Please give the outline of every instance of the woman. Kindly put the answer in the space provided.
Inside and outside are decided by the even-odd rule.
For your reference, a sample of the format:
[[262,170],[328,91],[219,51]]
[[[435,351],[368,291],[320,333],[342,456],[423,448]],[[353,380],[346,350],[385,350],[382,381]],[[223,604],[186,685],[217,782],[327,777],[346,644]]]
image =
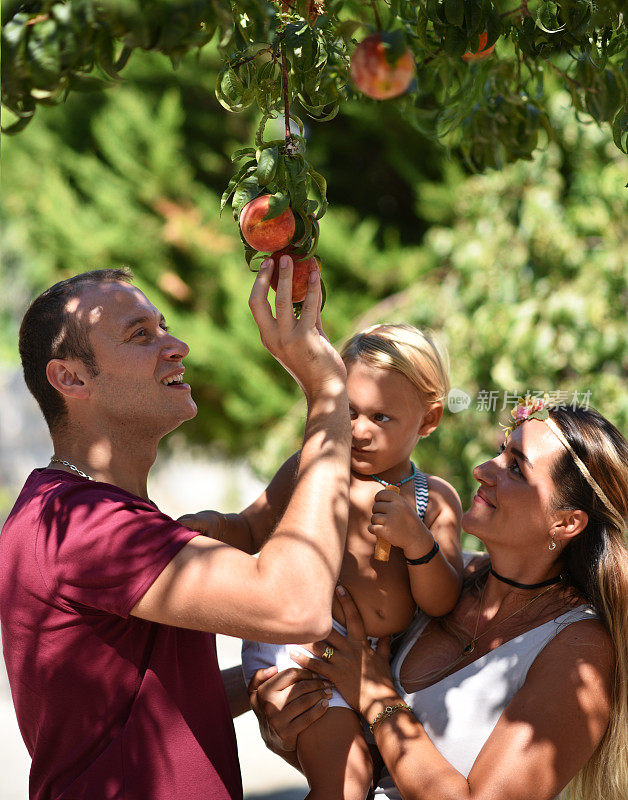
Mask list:
[[[386,767],[374,797],[395,800],[481,800],[550,800],[568,784],[582,800],[624,800],[628,794],[628,560],[624,536],[628,505],[628,443],[614,427],[593,409],[552,408],[547,398],[523,400],[513,413],[515,424],[498,456],[473,470],[480,487],[463,519],[463,528],[484,542],[487,552],[468,563],[463,591],[455,609],[440,621],[419,615],[405,635],[390,668],[386,646],[375,653],[365,644],[361,619],[346,592],[339,594],[347,618],[349,638],[331,635],[309,649],[324,661],[296,654],[299,664],[331,680],[370,727]],[[254,683],[252,701],[287,749],[303,722],[300,714],[317,695],[316,683],[288,686],[285,675]],[[307,714],[323,713],[320,706]]]

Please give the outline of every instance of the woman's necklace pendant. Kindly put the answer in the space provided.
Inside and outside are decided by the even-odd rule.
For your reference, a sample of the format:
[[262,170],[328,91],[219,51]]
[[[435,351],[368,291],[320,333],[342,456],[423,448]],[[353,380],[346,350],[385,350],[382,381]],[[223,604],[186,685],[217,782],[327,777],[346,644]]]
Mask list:
[[475,647],[475,640],[471,640],[462,650],[462,654],[465,655],[471,654],[474,651]]

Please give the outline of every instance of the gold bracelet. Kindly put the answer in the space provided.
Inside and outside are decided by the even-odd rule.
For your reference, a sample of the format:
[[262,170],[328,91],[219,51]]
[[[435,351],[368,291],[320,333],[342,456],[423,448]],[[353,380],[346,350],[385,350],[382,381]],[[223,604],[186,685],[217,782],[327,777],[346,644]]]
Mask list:
[[386,706],[384,710],[378,713],[369,727],[370,732],[373,733],[375,725],[379,722],[400,710],[404,710],[408,711],[412,714],[414,713],[412,708],[405,703],[401,703],[390,706]]

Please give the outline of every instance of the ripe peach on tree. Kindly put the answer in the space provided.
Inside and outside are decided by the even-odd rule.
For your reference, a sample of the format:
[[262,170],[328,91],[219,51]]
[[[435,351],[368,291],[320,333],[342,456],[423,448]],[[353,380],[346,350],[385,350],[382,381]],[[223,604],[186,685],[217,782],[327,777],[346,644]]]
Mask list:
[[359,43],[351,59],[351,75],[354,85],[364,94],[374,99],[383,100],[399,96],[407,91],[414,77],[415,71],[415,62],[413,54],[405,45],[403,37],[398,30],[393,34],[379,33],[369,36]]
[[474,51],[466,51],[461,57],[466,63],[481,61],[489,57],[493,52],[495,48],[495,44],[493,44],[487,48],[486,46],[488,38],[488,34],[485,31],[479,34],[478,49]]
[[291,257],[293,261],[292,290],[292,302],[297,303],[302,302],[306,296],[310,273],[315,270],[320,270],[319,260],[316,256],[300,257],[293,252],[289,247],[278,252],[273,253],[271,257],[274,263],[274,267],[270,285],[273,290],[277,290],[279,275],[279,262],[282,255],[287,255]]
[[272,195],[264,194],[248,202],[241,210],[239,220],[240,229],[245,240],[251,247],[258,251],[273,252],[283,249],[289,244],[295,232],[295,218],[285,199],[284,211],[277,213],[283,203],[279,204],[273,209],[273,202],[277,199]]

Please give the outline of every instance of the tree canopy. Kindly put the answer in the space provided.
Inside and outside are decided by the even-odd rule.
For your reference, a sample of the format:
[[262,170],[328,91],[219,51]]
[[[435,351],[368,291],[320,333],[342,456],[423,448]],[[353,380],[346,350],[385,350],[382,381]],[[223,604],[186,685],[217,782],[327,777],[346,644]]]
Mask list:
[[[411,86],[395,101],[402,106],[404,116],[420,131],[459,149],[473,169],[482,170],[532,156],[542,130],[552,137],[545,84],[548,73],[559,76],[577,111],[612,127],[615,144],[625,152],[628,146],[626,58],[628,36],[619,0],[521,0],[431,0],[188,0],[28,0],[4,3],[2,41],[3,103],[18,119],[6,129],[18,131],[31,120],[38,105],[58,102],[74,91],[90,91],[116,82],[135,50],[151,50],[167,54],[176,65],[186,53],[215,40],[221,63],[215,89],[220,103],[235,112],[255,103],[263,115],[252,151],[279,145],[263,140],[265,118],[290,107],[318,121],[332,119],[342,104],[358,95],[350,76],[350,65],[361,38],[374,32],[381,36],[385,59],[392,65],[408,49],[416,72]],[[269,175],[269,157],[256,164],[257,189],[270,185],[279,193],[289,192],[293,209],[301,198],[299,187],[315,191],[315,208],[302,201],[306,226],[309,210],[323,213],[325,181],[289,148],[286,175]],[[256,188],[246,160],[230,188],[241,187],[234,204],[237,210]]]
[[[452,481],[465,500],[472,489],[471,467],[494,452],[514,395],[533,389],[564,392],[569,401],[588,399],[622,429],[628,421],[625,381],[628,370],[628,285],[624,259],[628,246],[625,158],[613,143],[609,130],[579,119],[557,75],[546,84],[548,117],[554,135],[533,157],[475,176],[407,119],[400,105],[347,100],[341,113],[325,124],[306,123],[307,155],[330,180],[319,246],[328,293],[323,322],[332,341],[338,342],[360,327],[379,321],[404,321],[434,328],[450,349],[452,385],[470,395],[467,411],[446,415],[439,429],[419,446],[417,464]],[[187,371],[200,415],[180,430],[187,443],[247,457],[260,472],[267,476],[298,443],[304,413],[295,384],[262,348],[247,304],[252,278],[244,261],[238,232],[228,214],[218,215],[220,196],[232,172],[231,154],[251,141],[261,117],[254,104],[238,115],[224,112],[212,91],[223,63],[214,41],[196,55],[184,56],[176,72],[159,53],[131,60],[125,81],[108,92],[72,94],[66,104],[43,110],[21,134],[3,141],[3,256],[0,316],[2,356],[16,359],[16,320],[30,297],[60,278],[91,268],[129,264],[140,286],[164,313],[171,328],[191,345]]]
[[[31,1],[3,5],[3,99],[20,134],[3,141],[3,291],[0,297],[0,355],[15,359],[16,319],[30,296],[64,276],[91,268],[129,264],[143,288],[191,348],[186,367],[201,411],[182,431],[188,442],[248,457],[267,476],[298,443],[303,415],[294,383],[263,349],[246,303],[251,284],[237,227],[218,208],[231,201],[237,216],[244,201],[262,192],[276,195],[276,212],[288,199],[302,221],[300,248],[320,255],[328,296],[323,322],[335,343],[365,324],[401,320],[436,329],[450,350],[453,386],[468,395],[467,411],[447,414],[439,430],[421,445],[417,463],[451,480],[464,497],[472,490],[471,467],[493,452],[510,405],[526,388],[560,392],[567,401],[592,402],[621,428],[628,422],[625,377],[628,373],[625,163],[626,137],[626,28],[618,3],[462,0],[277,3],[254,0],[73,0],[63,3]],[[391,100],[375,101],[358,92],[351,78],[351,58],[364,39],[381,33],[386,64],[396,65],[407,48],[412,52],[413,78],[406,92]],[[295,122],[288,132],[279,120],[287,102]]]

